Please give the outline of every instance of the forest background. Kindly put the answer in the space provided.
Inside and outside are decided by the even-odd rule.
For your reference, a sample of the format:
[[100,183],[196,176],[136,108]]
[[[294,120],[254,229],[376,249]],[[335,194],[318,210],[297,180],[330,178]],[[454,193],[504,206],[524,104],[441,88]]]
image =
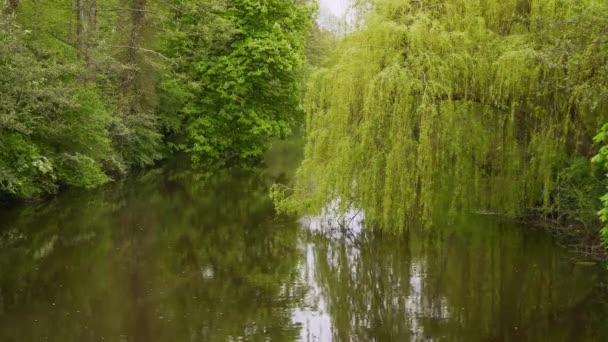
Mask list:
[[259,163],[271,142],[303,129],[306,139],[304,160],[293,183],[271,189],[280,210],[303,213],[319,212],[338,199],[340,209],[363,208],[368,227],[401,232],[413,224],[433,227],[438,217],[454,219],[460,213],[487,213],[547,222],[566,234],[576,236],[592,254],[600,250],[600,230],[607,241],[608,200],[605,175],[608,161],[608,4],[602,0],[357,0],[343,21],[320,17],[333,32],[318,27],[316,4],[305,0],[156,0],[7,0],[0,16],[0,199],[5,202],[41,198],[67,187],[94,188],[179,153],[187,153],[197,168]]

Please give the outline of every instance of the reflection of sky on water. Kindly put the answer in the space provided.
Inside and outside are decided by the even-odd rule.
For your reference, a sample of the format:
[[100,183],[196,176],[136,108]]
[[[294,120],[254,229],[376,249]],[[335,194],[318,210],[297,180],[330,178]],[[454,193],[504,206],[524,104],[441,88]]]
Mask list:
[[[358,265],[361,257],[360,243],[364,243],[363,226],[365,215],[361,210],[354,208],[349,209],[344,215],[339,215],[338,202],[334,200],[320,217],[305,217],[300,220],[303,229],[313,234],[319,234],[330,240],[330,246],[326,256],[318,255],[319,249],[312,243],[307,243],[301,240],[300,247],[305,256],[299,267],[299,281],[308,289],[304,301],[305,305],[294,310],[292,318],[293,322],[301,326],[300,341],[330,341],[334,340],[336,329],[328,312],[328,305],[331,301],[328,294],[319,284],[316,266],[319,257],[327,257],[326,262],[335,270],[348,268],[353,280],[358,280],[360,269]],[[426,339],[422,322],[424,319],[447,320],[449,316],[448,300],[442,296],[436,301],[425,300],[424,293],[425,288],[426,264],[424,260],[410,260],[409,272],[410,276],[406,298],[398,295],[405,292],[398,290],[393,298],[387,298],[390,304],[396,311],[401,310],[408,323],[411,340],[422,340]],[[340,265],[339,250],[339,242],[346,246],[346,262],[350,265]],[[357,322],[353,316],[352,326],[364,324],[364,328],[372,329],[372,322],[367,319]],[[396,290],[404,284],[392,284]]]
[[410,322],[410,327],[413,340],[417,341],[425,339],[424,329],[421,323],[423,319],[428,318],[447,320],[449,316],[449,309],[447,303],[447,299],[442,296],[438,302],[439,306],[437,309],[435,302],[425,301],[425,298],[423,297],[424,291],[426,267],[424,260],[412,261],[410,272],[410,292],[405,305]]
[[323,342],[332,340],[331,318],[330,318],[324,298],[321,293],[321,289],[315,278],[315,260],[314,245],[309,243],[304,247],[305,257],[304,264],[299,266],[299,279],[307,288],[307,292],[304,300],[305,306],[295,309],[293,313],[293,322],[301,326],[300,335],[300,341],[312,342],[317,341]]
[[[305,255],[298,269],[299,279],[307,289],[304,301],[304,307],[296,308],[293,313],[293,322],[301,325],[300,341],[313,342],[317,341],[324,342],[333,340],[333,331],[331,318],[328,312],[326,299],[317,281],[316,267],[317,257],[314,244],[300,241],[300,247]],[[360,210],[349,209],[345,215],[338,215],[338,201],[333,201],[322,215],[314,217],[309,216],[302,218],[300,222],[304,230],[316,234],[322,234],[331,239],[340,239],[343,234],[340,228],[340,223],[346,224],[346,228],[356,237],[360,237],[364,215]],[[354,248],[349,255],[349,263],[354,264],[357,252]],[[331,264],[337,266],[338,259],[329,257]]]
[[154,169],[98,192],[69,192],[48,202],[0,211],[0,341],[192,341],[292,341],[406,341],[410,340],[513,341],[608,341],[608,274],[600,268],[574,264],[568,255],[543,234],[487,216],[470,216],[457,226],[439,227],[396,235],[362,228],[365,215],[353,209],[340,218],[335,203],[320,217],[308,217],[297,223],[277,217],[268,195],[267,182],[260,174],[230,170],[204,175],[168,164],[161,169]]

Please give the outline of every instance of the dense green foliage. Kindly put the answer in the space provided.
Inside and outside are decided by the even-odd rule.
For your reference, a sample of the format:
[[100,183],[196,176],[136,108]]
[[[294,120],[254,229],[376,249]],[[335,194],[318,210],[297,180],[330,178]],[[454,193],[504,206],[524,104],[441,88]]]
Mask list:
[[[608,123],[602,127],[600,132],[594,138],[595,142],[602,145],[598,153],[594,158],[593,161],[601,165],[604,169],[608,171]],[[608,192],[601,197],[603,205],[602,209],[598,213],[602,222],[605,224],[601,232],[605,244],[608,245]],[[608,177],[608,174],[605,175]]]
[[[177,60],[176,72],[180,77],[169,79],[166,84],[168,91],[177,93],[183,102],[178,109],[185,122],[185,141],[179,146],[201,159],[259,159],[266,149],[270,138],[277,137],[282,138],[288,135],[300,112],[300,73],[304,60],[304,45],[311,12],[307,6],[294,6],[294,2],[279,0],[244,0],[229,4],[215,4],[212,8],[208,1],[196,1],[176,14],[173,30],[167,45],[168,55]],[[212,25],[201,24],[201,18],[208,20]],[[214,30],[211,34],[203,31]]]
[[42,196],[66,185],[91,188],[115,179],[134,167],[146,166],[176,151],[188,151],[193,159],[211,163],[230,161],[258,162],[270,139],[285,137],[301,113],[301,84],[305,52],[304,47],[313,7],[300,0],[229,1],[219,0],[190,0],[177,3],[140,0],[53,0],[43,6],[32,0],[12,0],[2,5],[0,23],[0,197],[29,198]]
[[489,0],[439,0],[433,1],[379,0],[362,2],[360,12],[365,14],[362,27],[344,38],[324,68],[315,73],[310,82],[306,104],[308,116],[305,158],[293,191],[274,191],[277,196],[290,196],[280,203],[285,210],[320,211],[333,199],[340,199],[343,207],[353,205],[364,210],[368,222],[393,230],[403,230],[412,219],[432,224],[436,212],[454,214],[471,211],[496,212],[515,217],[532,213],[553,219],[597,227],[596,217],[602,186],[601,175],[588,159],[596,153],[592,138],[608,118],[608,3],[602,0]]
[[22,30],[9,18],[0,16],[0,192],[26,197],[30,197],[53,191],[59,182],[86,187],[92,187],[106,182],[108,178],[101,169],[103,162],[109,158],[112,150],[108,130],[112,118],[100,105],[100,99],[94,91],[80,86],[77,80],[81,69],[78,65],[67,63],[48,57],[45,52],[28,45],[31,32]]

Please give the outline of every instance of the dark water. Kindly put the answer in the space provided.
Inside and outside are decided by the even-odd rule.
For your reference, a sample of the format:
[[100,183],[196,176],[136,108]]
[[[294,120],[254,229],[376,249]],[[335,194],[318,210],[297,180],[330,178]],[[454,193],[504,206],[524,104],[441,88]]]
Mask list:
[[266,170],[235,170],[201,174],[170,164],[94,192],[67,192],[49,202],[5,210],[0,213],[0,341],[427,341],[608,341],[608,279],[602,266],[579,266],[546,236],[489,217],[475,217],[455,227],[398,236],[360,232],[361,213],[353,216],[348,233],[334,228],[327,218],[296,219],[276,216],[268,192],[269,185],[288,176],[286,163],[274,160]]

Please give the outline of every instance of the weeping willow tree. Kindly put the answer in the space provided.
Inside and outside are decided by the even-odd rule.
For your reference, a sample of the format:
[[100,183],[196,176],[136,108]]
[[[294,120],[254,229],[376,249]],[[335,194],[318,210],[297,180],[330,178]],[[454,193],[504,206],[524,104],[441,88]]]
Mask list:
[[[493,211],[515,218],[533,211],[558,217],[566,208],[560,198],[581,194],[578,199],[591,196],[585,188],[569,189],[566,195],[558,193],[563,172],[584,159],[584,177],[592,177],[593,169],[587,159],[596,152],[592,138],[608,117],[608,3],[602,0],[378,0],[361,4],[359,12],[365,14],[360,29],[345,37],[325,66],[311,77],[307,99],[307,140],[304,160],[293,189],[273,189],[282,209],[317,212],[336,199],[345,207],[353,205],[364,209],[368,223],[392,230],[401,230],[414,220],[431,226],[438,212],[447,216],[470,211]],[[589,198],[594,215],[600,202]]]

